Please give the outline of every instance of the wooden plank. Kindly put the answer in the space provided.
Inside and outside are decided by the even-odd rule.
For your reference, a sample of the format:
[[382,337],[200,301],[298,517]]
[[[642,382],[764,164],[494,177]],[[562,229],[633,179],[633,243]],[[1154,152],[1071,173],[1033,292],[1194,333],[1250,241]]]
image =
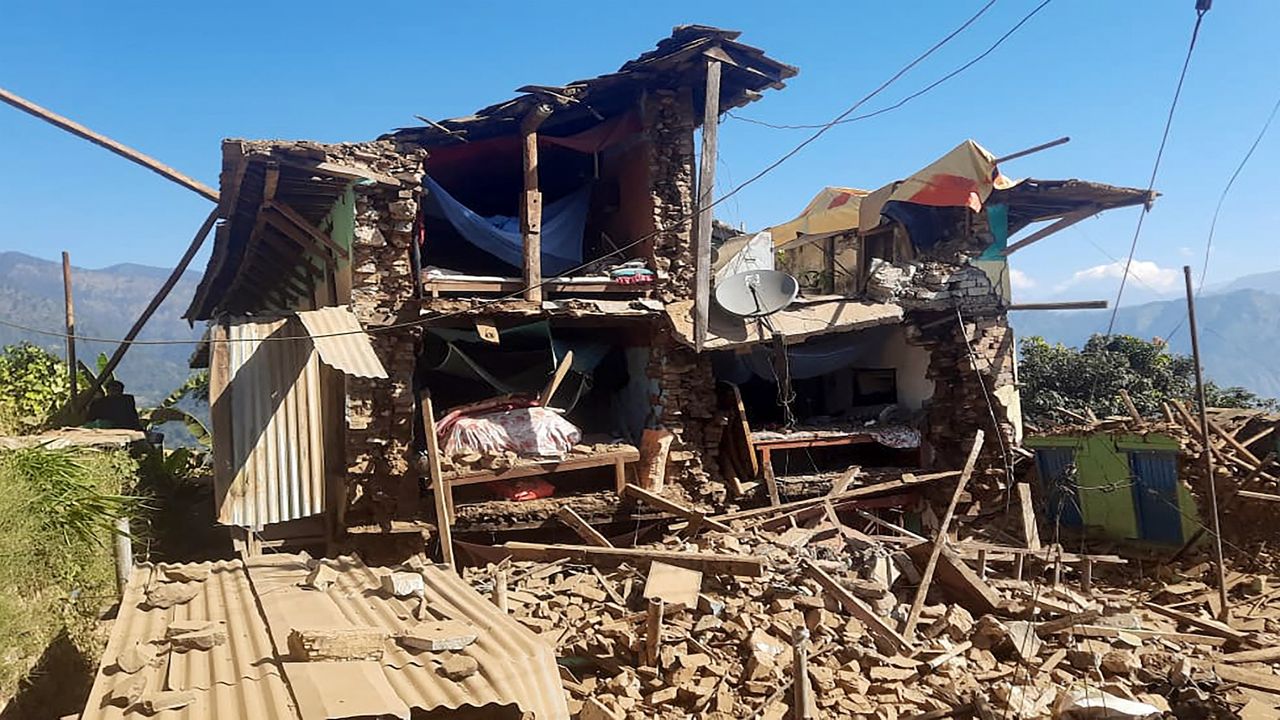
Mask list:
[[624,489],[623,495],[645,503],[655,508],[684,518],[692,523],[700,522],[703,527],[708,527],[721,532],[732,532],[732,528],[722,522],[706,516],[705,514],[633,484],[627,483]]
[[733,408],[737,412],[738,425],[741,429],[743,443],[746,450],[746,458],[750,466],[750,477],[758,476],[759,468],[751,430],[740,391],[737,385],[727,384],[730,390]]
[[947,538],[948,529],[962,495],[974,471],[984,441],[984,433],[980,428],[976,433],[973,443],[955,490],[937,532],[935,541],[932,546],[929,558],[922,573],[922,578],[907,617],[904,622],[902,634],[908,637],[912,636],[924,606],[928,591]]
[[837,504],[842,501],[866,497],[906,487],[957,477],[961,471],[947,471],[943,472],[918,475],[906,472],[898,479],[852,489],[839,494],[794,501],[774,507],[757,508],[718,515],[714,519],[725,521],[771,516],[818,506],[829,500]]
[[833,483],[832,488],[828,495],[833,496],[846,492],[848,488],[861,472],[861,467],[855,465],[850,467]]
[[1029,483],[1019,482],[1015,486],[1018,499],[1024,540],[1027,550],[1039,550],[1041,546],[1036,515],[1035,514],[1032,499],[1032,490]]
[[1240,490],[1235,494],[1241,498],[1258,500],[1272,502],[1280,502],[1280,495],[1271,494],[1245,490]]
[[264,207],[278,213],[320,245],[334,253],[334,257],[341,258],[347,256],[348,251],[332,240],[328,234],[321,231],[310,223],[305,217],[288,205],[277,200],[264,203]]
[[1047,546],[1037,550],[967,540],[951,545],[949,549],[967,559],[976,555],[978,550],[986,550],[994,554],[989,556],[996,560],[1000,554],[1035,557],[1047,563],[1060,559],[1065,562],[1078,562],[1087,557],[1096,563],[1119,565],[1127,564],[1128,560],[1116,555],[1065,553],[1058,553],[1054,546]]
[[1222,622],[1190,614],[1151,602],[1146,602],[1142,605],[1148,609],[1159,614],[1196,628],[1206,633],[1244,644],[1253,644],[1253,636],[1249,633],[1237,630]]
[[711,259],[714,182],[717,160],[718,123],[720,103],[721,62],[709,57],[706,61],[706,73],[702,129],[702,141],[697,199],[694,254],[695,254],[694,333],[695,348],[700,353],[703,349],[708,337],[711,275]]
[[1007,257],[1015,252],[1095,215],[1101,212],[1100,208],[1091,205],[1062,216],[1054,223],[1034,232],[1026,237],[1010,245],[1003,250],[1002,254]]
[[721,574],[748,577],[758,577],[763,574],[764,558],[759,556],[739,555],[719,553],[704,553],[634,548],[604,548],[580,545],[548,544],[510,541],[497,547],[514,560],[544,561],[562,559],[585,564],[612,566],[627,562],[647,567],[650,562],[657,561],[701,571],[705,574]]
[[976,616],[998,612],[1001,602],[1001,598],[994,588],[984,581],[962,560],[945,548],[935,554],[935,544],[940,540],[915,545],[907,548],[906,552],[919,567],[924,562],[923,570],[929,570],[929,561],[933,560],[934,568],[932,573],[956,601]]
[[639,460],[639,451],[633,447],[600,453],[580,458],[573,458],[558,462],[518,465],[508,469],[497,471],[482,470],[446,474],[445,477],[451,485],[457,486],[488,482],[496,480],[504,480],[612,465],[618,461],[633,462]]
[[1227,654],[1222,656],[1221,662],[1232,664],[1258,662],[1271,662],[1280,661],[1280,646],[1275,646],[1261,649],[1242,651]]
[[0,87],[0,100],[18,109],[86,140],[183,186],[215,202],[219,201],[220,197],[218,191],[168,166],[149,156],[30,101]]
[[1280,693],[1280,676],[1273,673],[1256,671],[1225,664],[1215,664],[1213,668],[1218,677],[1225,681],[1272,693]]
[[815,581],[843,607],[852,615],[866,625],[869,632],[885,641],[899,651],[911,648],[911,643],[888,624],[871,608],[864,603],[828,574],[807,558],[802,558],[800,562],[802,571]]
[[209,410],[211,427],[215,518],[224,523],[231,521],[230,512],[224,517],[222,513],[224,503],[236,474],[233,423],[233,388],[231,382],[230,350],[227,325],[221,320],[210,324]]
[[587,522],[570,507],[566,505],[560,507],[557,513],[557,519],[575,531],[584,542],[597,547],[614,547],[612,543]]
[[1140,423],[1144,422],[1144,419],[1134,403],[1130,395],[1126,389],[1120,387],[1119,395],[1130,416],[1135,422]]
[[1171,632],[1097,625],[1081,625],[1077,624],[1063,631],[1070,634],[1084,637],[1115,638],[1123,634],[1127,634],[1146,639],[1160,639],[1179,642],[1217,647],[1221,647],[1229,642],[1226,638],[1190,633]]
[[434,498],[437,530],[441,546],[442,559],[444,563],[456,568],[452,538],[452,520],[449,497],[452,491],[449,481],[445,479],[441,470],[440,453],[431,397],[429,393],[425,392],[420,396],[421,412],[424,432],[427,443],[428,465],[430,483]]
[[761,470],[761,474],[765,483],[769,500],[772,507],[777,507],[781,506],[781,502],[776,478],[772,464],[770,451],[763,450],[760,466]]
[[538,404],[543,407],[547,406],[564,380],[572,366],[574,355],[572,350],[568,350],[557,367],[552,378],[544,388],[538,397]]

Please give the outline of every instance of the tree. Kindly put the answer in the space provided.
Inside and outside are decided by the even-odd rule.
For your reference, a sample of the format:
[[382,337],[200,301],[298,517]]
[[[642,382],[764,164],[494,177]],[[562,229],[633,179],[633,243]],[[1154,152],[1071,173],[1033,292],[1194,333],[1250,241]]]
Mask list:
[[[1082,350],[1058,344],[1050,344],[1040,337],[1029,337],[1022,340],[1019,376],[1024,416],[1033,423],[1050,423],[1065,419],[1061,409],[1080,414],[1090,410],[1099,417],[1128,414],[1118,391],[1127,390],[1139,412],[1145,416],[1154,417],[1161,415],[1161,404],[1167,400],[1188,400],[1194,398],[1194,361],[1188,356],[1167,352],[1164,344],[1126,335],[1103,336],[1099,334],[1091,337]],[[1206,382],[1206,400],[1211,407],[1275,408],[1275,401],[1262,398],[1242,387],[1221,388],[1211,382]]]
[[31,432],[44,425],[57,404],[65,401],[69,394],[69,383],[65,364],[58,357],[39,347],[28,343],[6,346],[0,353],[0,432]]

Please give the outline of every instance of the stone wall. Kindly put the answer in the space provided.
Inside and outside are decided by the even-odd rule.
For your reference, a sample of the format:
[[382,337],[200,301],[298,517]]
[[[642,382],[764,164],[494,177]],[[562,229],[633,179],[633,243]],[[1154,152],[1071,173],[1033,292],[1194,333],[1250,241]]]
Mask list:
[[417,512],[417,478],[411,463],[415,407],[412,384],[419,330],[411,327],[378,332],[378,328],[411,318],[409,303],[417,294],[411,259],[420,193],[422,154],[398,154],[383,142],[363,146],[354,160],[373,170],[396,177],[403,183],[399,188],[382,185],[357,185],[354,238],[352,249],[351,307],[363,326],[370,330],[371,344],[388,372],[389,380],[347,377],[346,436],[348,499],[355,499],[357,487],[373,517],[353,517],[349,523],[389,521],[393,517],[411,517]]
[[683,484],[693,497],[719,504],[723,502],[725,489],[719,479],[719,469],[716,459],[725,423],[724,418],[718,413],[714,378],[709,354],[698,354],[672,337],[669,329],[663,327],[655,333],[650,350],[648,374],[657,387],[657,393],[651,397],[659,426],[671,431],[674,436],[667,472],[668,482]]
[[647,97],[644,117],[646,138],[650,151],[650,190],[656,233],[653,243],[655,269],[666,278],[657,289],[659,298],[666,302],[691,298],[694,292],[695,261],[692,242],[695,179],[694,120],[691,98],[687,92],[657,91]]

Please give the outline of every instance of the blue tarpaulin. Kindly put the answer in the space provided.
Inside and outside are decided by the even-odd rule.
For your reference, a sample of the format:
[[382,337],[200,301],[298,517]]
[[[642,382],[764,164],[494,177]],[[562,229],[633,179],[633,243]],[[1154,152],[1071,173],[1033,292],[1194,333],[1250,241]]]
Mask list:
[[[448,220],[468,242],[515,267],[521,267],[523,263],[523,243],[518,218],[505,216],[484,217],[467,208],[443,189],[438,183],[428,176],[423,182],[426,193],[425,207],[428,213]],[[590,198],[590,186],[588,185],[544,207],[542,214],[541,243],[543,276],[553,276],[571,270],[582,263],[582,242]]]

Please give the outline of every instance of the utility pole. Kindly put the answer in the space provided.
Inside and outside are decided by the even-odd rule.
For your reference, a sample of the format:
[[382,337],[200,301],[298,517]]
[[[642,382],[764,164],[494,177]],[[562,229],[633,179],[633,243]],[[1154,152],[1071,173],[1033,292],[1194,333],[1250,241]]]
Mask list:
[[1202,456],[1209,485],[1221,613],[1221,619],[1225,619],[1229,614],[1220,524],[1219,509],[1211,444],[1211,432],[1208,420],[1196,318],[1191,266],[1184,266],[1184,274],[1188,314],[1188,323],[1192,346],[1199,414],[1200,434],[1204,446]]

